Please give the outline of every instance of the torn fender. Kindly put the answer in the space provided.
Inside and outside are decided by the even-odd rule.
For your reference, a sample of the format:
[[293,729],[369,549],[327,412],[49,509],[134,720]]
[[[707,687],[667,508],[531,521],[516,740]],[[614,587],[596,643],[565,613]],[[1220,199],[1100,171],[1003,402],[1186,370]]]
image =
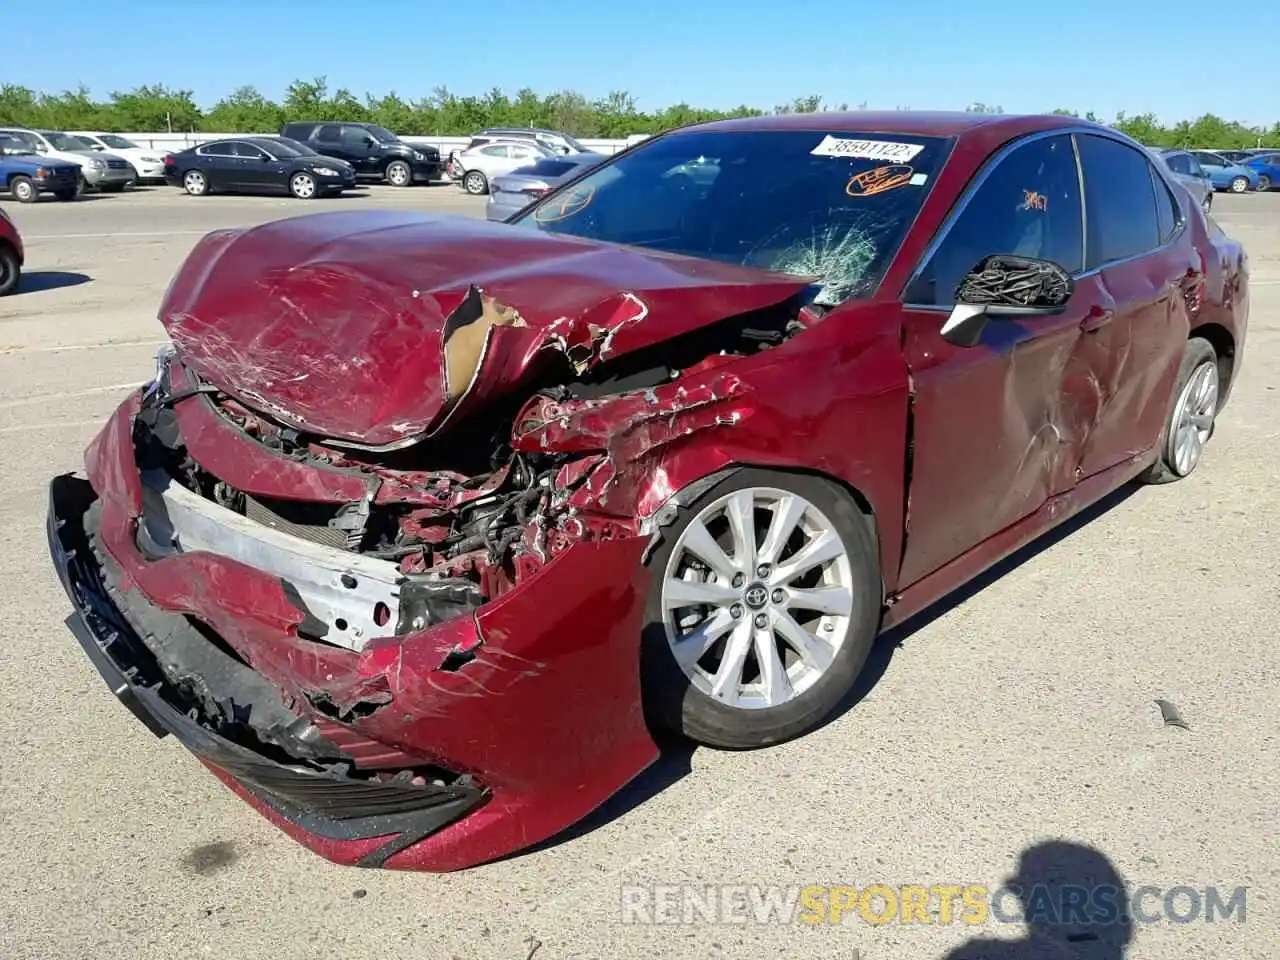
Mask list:
[[445,423],[523,383],[540,361],[566,362],[573,371],[735,315],[781,303],[805,290],[811,280],[746,267],[625,247],[468,218],[383,211],[320,213],[212,235],[199,242],[169,285],[159,316],[185,361],[200,377],[259,411],[303,431],[364,446],[401,446],[444,427]]

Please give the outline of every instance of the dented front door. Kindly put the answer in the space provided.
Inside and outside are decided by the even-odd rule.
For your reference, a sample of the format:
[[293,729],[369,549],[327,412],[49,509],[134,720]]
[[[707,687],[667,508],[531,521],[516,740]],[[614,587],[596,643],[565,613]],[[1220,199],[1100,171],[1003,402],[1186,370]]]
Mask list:
[[913,445],[909,464],[906,537],[899,583],[907,586],[1039,509],[1050,497],[1068,490],[1076,482],[1080,443],[1093,412],[1093,383],[1105,373],[1106,353],[1095,348],[1108,337],[1109,306],[1095,282],[1079,283],[1063,314],[991,320],[976,347],[954,347],[940,335],[962,277],[988,255],[1013,254],[1051,260],[1073,274],[1081,274],[1085,260],[1079,171],[1070,134],[1031,137],[1006,149],[981,171],[952,219],[941,231],[903,295],[903,351],[913,379]]

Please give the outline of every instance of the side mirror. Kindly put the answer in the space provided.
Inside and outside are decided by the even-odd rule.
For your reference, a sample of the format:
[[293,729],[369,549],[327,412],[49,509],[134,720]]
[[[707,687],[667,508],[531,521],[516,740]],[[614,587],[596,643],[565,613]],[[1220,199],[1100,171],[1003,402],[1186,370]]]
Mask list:
[[364,137],[364,144],[370,147],[375,146],[377,141],[372,137]]
[[35,152],[40,154],[44,154],[48,153],[48,147],[42,143],[37,143],[34,148]]
[[101,152],[105,152],[106,147],[95,143],[92,147],[93,150]]
[[978,343],[989,319],[1055,315],[1064,312],[1074,289],[1074,282],[1069,272],[1052,261],[1008,255],[987,257],[965,276],[956,291],[954,308],[940,331],[943,338],[956,346],[971,347]]

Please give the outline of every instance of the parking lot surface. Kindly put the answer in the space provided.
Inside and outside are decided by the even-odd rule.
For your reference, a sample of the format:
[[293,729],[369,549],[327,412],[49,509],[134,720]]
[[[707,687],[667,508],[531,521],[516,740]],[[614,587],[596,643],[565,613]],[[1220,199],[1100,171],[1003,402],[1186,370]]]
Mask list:
[[[398,207],[482,215],[483,202],[446,185],[401,190],[378,186],[334,201],[187,196],[166,187],[63,204],[5,205],[28,242],[28,273],[20,293],[0,300],[0,567],[7,577],[0,609],[1,820],[7,829],[0,880],[0,954],[16,960],[169,960],[176,957],[313,958],[815,958],[938,960],[975,938],[1025,938],[1021,923],[871,923],[852,908],[838,924],[732,922],[733,914],[654,926],[620,908],[653,895],[652,885],[889,886],[1002,885],[1026,854],[1033,874],[1039,845],[1052,840],[1078,846],[1072,883],[1158,887],[1146,908],[1160,913],[1164,890],[1247,887],[1247,915],[1230,917],[1047,934],[1056,947],[1000,953],[1000,957],[1165,960],[1274,957],[1279,937],[1280,658],[1275,637],[1280,615],[1280,194],[1217,197],[1217,219],[1248,246],[1253,266],[1253,310],[1240,378],[1199,471],[1185,482],[1138,490],[1089,515],[1049,546],[1024,553],[963,597],[880,645],[860,700],[819,732],[775,749],[745,754],[702,750],[668,759],[575,836],[499,863],[444,877],[336,868],[299,847],[226,790],[171,738],[158,742],[114,700],[62,623],[70,608],[47,559],[43,529],[48,478],[80,467],[82,450],[126,391],[148,378],[162,330],[154,315],[165,284],[204,231],[331,208]],[[1163,725],[1156,698],[1175,703],[1190,729]]]

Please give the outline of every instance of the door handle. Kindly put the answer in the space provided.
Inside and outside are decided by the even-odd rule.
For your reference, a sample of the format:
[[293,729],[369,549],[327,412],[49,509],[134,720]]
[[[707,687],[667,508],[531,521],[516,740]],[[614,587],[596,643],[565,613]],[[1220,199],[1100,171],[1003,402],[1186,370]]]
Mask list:
[[1095,333],[1111,322],[1115,314],[1113,310],[1093,305],[1079,325],[1080,330],[1085,333]]

